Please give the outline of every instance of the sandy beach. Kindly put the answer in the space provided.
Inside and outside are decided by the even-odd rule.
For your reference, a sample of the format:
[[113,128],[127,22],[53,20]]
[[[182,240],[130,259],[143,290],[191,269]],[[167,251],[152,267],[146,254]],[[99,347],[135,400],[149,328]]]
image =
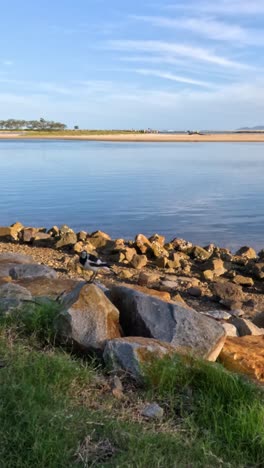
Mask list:
[[231,133],[221,134],[189,135],[184,133],[180,134],[142,134],[138,133],[118,134],[75,134],[77,135],[71,134],[42,134],[10,133],[0,133],[0,139],[45,139],[49,140],[53,139],[99,141],[124,142],[204,142],[264,142],[264,133]]

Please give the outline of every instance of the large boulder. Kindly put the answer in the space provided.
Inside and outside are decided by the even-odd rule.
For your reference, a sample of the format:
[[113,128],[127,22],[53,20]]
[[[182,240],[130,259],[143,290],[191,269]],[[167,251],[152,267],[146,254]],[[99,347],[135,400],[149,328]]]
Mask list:
[[115,306],[111,303],[102,290],[92,284],[80,284],[71,292],[62,299],[62,312],[58,315],[57,324],[58,333],[62,340],[68,343],[72,343],[77,347],[85,351],[97,351],[102,352],[104,348],[106,340],[110,340],[121,336],[119,322],[119,312]]
[[78,281],[71,279],[59,278],[55,279],[47,277],[37,277],[33,278],[22,278],[15,283],[27,289],[31,293],[33,297],[47,297],[51,299],[55,299],[63,293],[67,294],[73,290],[79,283]]
[[254,259],[258,256],[257,255],[256,251],[252,248],[247,246],[243,246],[237,251],[235,255],[238,256],[245,257],[247,259]]
[[53,278],[57,278],[57,274],[55,270],[45,265],[33,264],[20,264],[14,266],[10,269],[9,274],[13,279],[17,280],[21,278],[44,277]]
[[103,356],[105,362],[110,368],[116,372],[120,371],[124,372],[138,381],[141,381],[144,377],[144,365],[151,363],[153,360],[162,358],[166,355],[172,355],[175,351],[174,347],[164,342],[149,338],[137,337],[127,337],[123,338],[118,338],[107,342],[105,348]]
[[18,240],[18,236],[21,229],[20,228],[20,223],[17,223],[12,226],[8,227],[0,227],[0,240],[11,241],[16,241]]
[[17,309],[22,305],[23,305],[25,301],[29,301],[32,300],[32,296],[30,292],[25,288],[21,286],[11,283],[7,283],[0,286],[0,314],[7,314],[11,312],[15,309]]
[[226,341],[219,357],[220,360],[224,366],[233,371],[245,374],[264,383],[264,335],[260,336],[229,337],[226,340]]
[[190,308],[186,308],[178,304],[165,302],[159,299],[125,287],[115,286],[110,293],[110,298],[120,312],[120,322],[125,334],[129,336],[139,336],[153,338],[169,343],[180,353],[192,353],[199,357],[211,360],[215,360],[222,348],[225,338],[225,332],[222,326],[214,320],[203,315]]
[[68,247],[66,248],[74,246],[77,242],[77,237],[76,233],[72,230],[71,230],[61,233],[60,238],[56,243],[55,245],[57,249]]

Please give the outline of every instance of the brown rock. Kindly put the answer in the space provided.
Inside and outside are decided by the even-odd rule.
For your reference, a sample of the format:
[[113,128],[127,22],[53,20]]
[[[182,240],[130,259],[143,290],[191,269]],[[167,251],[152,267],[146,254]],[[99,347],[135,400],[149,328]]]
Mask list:
[[86,231],[81,231],[77,233],[77,239],[78,241],[82,241],[85,242],[88,234],[87,233]]
[[132,289],[151,296],[156,297],[166,302],[167,302],[171,301],[171,297],[169,293],[165,291],[162,291],[134,284],[124,284],[120,283],[119,286],[124,286],[124,287]]
[[229,370],[245,374],[264,383],[264,335],[261,336],[247,336],[234,338],[228,337],[220,354],[219,358],[223,365],[229,369]]
[[155,234],[149,238],[150,243],[157,243],[162,247],[164,247],[165,239],[165,237],[158,234]]
[[28,278],[17,280],[15,283],[27,289],[34,297],[43,296],[48,297],[52,299],[56,298],[63,293],[68,293],[74,289],[80,283],[76,280],[60,278],[54,279],[46,277],[40,277],[36,278]]
[[241,275],[236,275],[233,281],[237,284],[243,286],[247,286],[249,287],[254,285],[254,280],[252,278],[243,276]]
[[57,249],[68,247],[73,247],[77,242],[77,237],[74,231],[71,230],[61,233],[60,238],[56,243],[56,245],[55,245]]
[[22,242],[29,243],[33,242],[34,239],[39,229],[35,228],[28,227],[21,230],[20,237],[22,241]]
[[151,244],[147,237],[142,234],[138,234],[135,239],[135,244],[137,251],[138,251],[143,254],[147,253],[151,248]]
[[71,343],[84,350],[103,351],[106,341],[120,337],[119,312],[116,308],[105,295],[103,291],[93,284],[79,285],[70,293],[63,298],[62,303],[63,311],[59,315],[57,323],[57,327],[59,335],[64,341]]
[[0,239],[3,239],[9,241],[14,241],[18,240],[18,232],[19,232],[16,228],[10,227],[0,227]]
[[202,260],[200,261],[207,260],[211,255],[211,253],[199,246],[194,246],[191,251],[191,257],[197,260]]
[[118,276],[119,276],[119,278],[123,280],[127,279],[131,279],[134,275],[135,274],[130,271],[126,269],[122,269]]
[[172,253],[169,258],[167,264],[169,268],[181,268],[182,264],[183,258],[182,258],[180,253]]
[[147,257],[145,255],[141,255],[135,254],[132,259],[131,264],[132,267],[136,269],[140,269],[145,267],[147,264]]
[[219,300],[224,301],[227,303],[227,301],[235,302],[239,303],[244,300],[244,294],[242,290],[241,286],[232,283],[228,281],[226,282],[217,281],[217,282],[212,284],[211,287],[213,294],[217,296]]
[[158,273],[154,273],[141,271],[138,278],[138,284],[141,286],[146,286],[156,284],[158,284],[160,279],[160,275]]
[[264,280],[264,263],[262,262],[261,262],[253,265],[250,270],[254,278],[262,280],[263,278]]
[[205,279],[203,280],[209,281],[213,281],[214,279],[214,272],[210,270],[206,270],[202,272],[202,277]]
[[222,259],[220,258],[210,258],[203,266],[203,268],[205,271],[210,270],[214,273],[212,274],[217,277],[222,275],[227,271],[224,265],[224,263]]
[[111,238],[108,234],[101,231],[97,231],[93,233],[92,233],[90,237],[88,239],[91,245],[92,244],[94,248],[95,249],[100,249],[105,248],[110,244],[112,248],[112,245]]
[[192,247],[192,243],[187,241],[183,239],[177,238],[175,238],[169,243],[173,246],[171,247],[177,251],[181,251],[184,252],[191,249]]
[[257,255],[256,251],[252,248],[247,246],[243,246],[237,251],[235,255],[238,256],[244,257],[248,259],[254,259],[258,256]]
[[125,260],[129,262],[131,262],[131,261],[136,253],[136,250],[134,248],[126,247],[122,252],[124,255]]
[[157,259],[156,257],[155,263],[158,268],[162,268],[162,269],[166,268],[166,267],[168,264],[168,259],[165,257],[158,257]]

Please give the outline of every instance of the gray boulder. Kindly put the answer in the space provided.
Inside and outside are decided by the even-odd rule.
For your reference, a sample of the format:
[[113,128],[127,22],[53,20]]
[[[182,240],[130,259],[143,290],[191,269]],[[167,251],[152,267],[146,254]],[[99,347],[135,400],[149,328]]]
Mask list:
[[61,304],[62,310],[58,317],[56,326],[60,337],[65,342],[72,343],[83,350],[103,351],[106,340],[110,340],[114,338],[120,337],[119,312],[113,304],[107,298],[102,290],[93,284],[79,284],[70,293],[63,297]]
[[23,278],[29,278],[34,277],[32,278],[40,277],[57,278],[57,274],[55,270],[45,265],[33,264],[20,264],[22,265],[17,265],[11,268],[9,272],[9,274],[13,279],[17,280]]
[[33,263],[33,256],[21,254],[8,252],[4,252],[0,254],[0,263],[7,263],[24,264],[28,264]]
[[19,308],[20,306],[24,304],[24,301],[28,301],[32,300],[32,296],[30,292],[25,288],[15,284],[9,283],[0,286],[0,314],[7,314],[14,310]]
[[168,355],[176,354],[175,348],[167,343],[150,338],[136,337],[124,337],[107,341],[104,351],[103,357],[105,362],[110,368],[116,372],[120,372],[125,373],[136,380],[141,381],[144,377],[144,366],[156,359],[160,359]]
[[110,299],[120,312],[120,322],[125,334],[129,336],[138,336],[152,338],[169,343],[180,353],[191,353],[199,357],[214,361],[222,349],[225,339],[225,332],[222,326],[214,320],[195,311],[174,303],[168,303],[153,297],[125,287],[116,287],[111,288]]

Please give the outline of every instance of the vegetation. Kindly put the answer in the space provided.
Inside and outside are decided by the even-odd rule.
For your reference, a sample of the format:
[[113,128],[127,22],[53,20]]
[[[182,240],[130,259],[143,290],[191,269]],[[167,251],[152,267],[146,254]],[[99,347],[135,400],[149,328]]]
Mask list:
[[43,118],[38,119],[40,120],[22,120],[12,119],[4,120],[0,120],[0,130],[34,130],[45,131],[64,130],[68,127],[64,124],[59,122],[48,121]]
[[[154,468],[195,467],[264,467],[264,426],[263,391],[256,386],[224,370],[221,366],[178,357],[155,362],[146,369],[147,375],[145,388],[137,388],[129,382],[125,383],[124,400],[115,399],[111,391],[111,379],[98,363],[72,355],[54,346],[54,321],[59,310],[57,304],[51,303],[38,306],[33,304],[17,313],[0,321],[0,452],[1,466],[8,468],[64,468],[77,466],[84,467],[113,467],[144,468],[149,465]],[[161,422],[144,421],[140,416],[140,410],[148,401],[157,401],[166,411]]]

